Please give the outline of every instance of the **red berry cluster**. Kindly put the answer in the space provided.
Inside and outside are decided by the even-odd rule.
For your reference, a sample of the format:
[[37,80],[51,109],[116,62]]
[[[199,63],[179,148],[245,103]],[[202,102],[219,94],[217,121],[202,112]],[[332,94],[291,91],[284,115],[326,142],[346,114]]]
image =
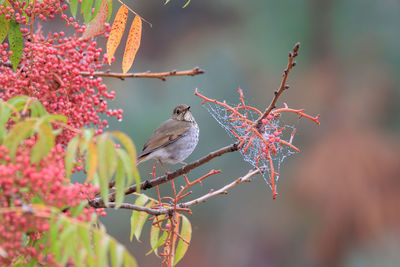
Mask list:
[[32,1],[23,1],[21,2],[17,0],[8,0],[2,5],[0,5],[0,15],[5,15],[5,19],[12,19],[22,25],[26,25],[28,19],[34,16],[38,18],[43,21],[47,21],[47,18],[54,19],[56,14],[60,14],[64,10],[68,9],[68,5],[59,0],[52,0]]
[[[42,233],[49,230],[50,210],[42,210],[33,204],[35,198],[40,198],[40,207],[52,207],[60,209],[67,207],[72,207],[76,206],[86,199],[91,198],[98,192],[98,188],[88,184],[72,184],[65,179],[64,162],[64,148],[60,145],[56,145],[49,154],[39,164],[30,164],[30,152],[35,142],[34,137],[25,141],[24,146],[18,149],[16,157],[14,161],[11,160],[7,150],[4,146],[0,146],[0,160],[2,163],[0,166],[0,205],[3,209],[0,213],[0,248],[7,254],[0,257],[0,266],[9,265],[15,257],[22,255],[34,257],[40,262],[44,255],[31,246],[32,240],[40,239]],[[85,208],[76,218],[82,221],[90,221],[93,211],[104,216],[104,209]],[[27,233],[30,233],[28,237],[28,241],[24,243]],[[48,254],[45,260],[49,263]],[[69,210],[64,214],[69,215]]]
[[[55,265],[54,257],[49,254],[43,255],[43,245],[33,247],[33,240],[39,240],[50,227],[50,207],[61,210],[68,207],[63,215],[70,215],[70,210],[85,200],[92,198],[98,193],[98,188],[88,184],[73,184],[65,178],[64,156],[65,146],[75,134],[75,129],[94,124],[97,128],[96,133],[101,133],[108,122],[99,118],[101,114],[122,119],[123,110],[109,110],[106,101],[114,98],[115,92],[108,90],[102,79],[87,75],[100,68],[107,58],[94,40],[83,40],[79,37],[86,28],[78,24],[72,17],[68,18],[62,11],[69,7],[61,0],[23,1],[9,0],[0,5],[0,14],[20,25],[24,41],[21,60],[14,72],[11,61],[13,54],[8,43],[0,44],[0,98],[5,101],[15,96],[26,95],[39,100],[50,114],[64,114],[68,119],[68,125],[57,138],[56,145],[49,154],[38,163],[31,164],[30,153],[36,141],[35,136],[28,139],[18,148],[15,159],[11,159],[5,146],[0,146],[0,208],[0,266],[9,265],[19,256],[33,257],[43,264]],[[68,36],[63,32],[52,32],[45,36],[39,28],[34,34],[28,25],[35,19],[43,20],[54,19],[57,14],[76,30],[76,34]],[[75,218],[82,221],[89,221],[94,213],[105,216],[104,209],[86,208]],[[105,33],[111,31],[108,24]]]
[[[93,125],[97,126],[97,133],[101,133],[104,126],[108,125],[107,120],[100,120],[99,114],[115,117],[121,121],[123,110],[108,110],[107,99],[114,99],[115,91],[107,91],[107,86],[102,82],[102,78],[83,75],[81,73],[93,73],[96,69],[100,69],[104,60],[102,48],[97,48],[97,42],[93,40],[84,40],[77,37],[85,30],[85,26],[80,26],[72,17],[68,18],[62,11],[64,9],[59,0],[49,0],[40,3],[33,9],[42,15],[50,16],[49,14],[59,13],[62,19],[68,20],[67,25],[73,26],[77,34],[68,38],[63,31],[51,33],[46,37],[39,31],[33,34],[27,34],[20,63],[16,72],[10,67],[10,57],[13,53],[7,43],[0,45],[0,99],[7,100],[16,95],[27,95],[38,99],[44,106],[48,112],[62,114],[68,117],[68,124],[74,128],[80,128],[84,126]],[[65,145],[75,133],[65,129],[58,140]],[[20,9],[16,12],[8,6],[0,6],[0,10],[7,10],[15,15],[21,13]],[[22,33],[28,33],[28,29],[22,27]],[[23,6],[14,1],[14,7]]]

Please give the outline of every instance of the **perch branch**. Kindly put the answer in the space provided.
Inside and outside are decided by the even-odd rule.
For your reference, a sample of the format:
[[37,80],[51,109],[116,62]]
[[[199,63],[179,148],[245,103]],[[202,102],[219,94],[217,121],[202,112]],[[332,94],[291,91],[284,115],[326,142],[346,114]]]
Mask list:
[[137,73],[127,73],[125,74],[121,73],[117,73],[106,71],[100,71],[91,73],[89,72],[80,72],[81,75],[86,76],[108,77],[117,78],[123,80],[126,78],[155,78],[159,79],[163,81],[166,81],[166,77],[179,76],[193,76],[201,74],[205,73],[203,72],[205,71],[199,68],[200,67],[195,67],[195,68],[188,70],[179,71],[173,70],[171,71],[155,73],[150,71]]
[[[138,211],[142,211],[152,215],[156,215],[167,214],[171,212],[173,210],[170,208],[163,208],[155,209],[142,206],[139,206],[127,203],[122,203],[119,208],[122,209],[134,210]],[[105,206],[107,208],[114,208],[116,207],[116,203],[114,202],[112,202]]]
[[[217,190],[208,193],[200,197],[190,201],[184,203],[180,203],[167,208],[157,208],[157,209],[139,206],[133,205],[134,204],[122,203],[119,209],[126,209],[131,210],[142,211],[152,215],[172,214],[176,210],[190,211],[187,208],[204,202],[211,198],[216,196],[221,195],[227,194],[229,190],[238,185],[245,182],[250,182],[252,177],[258,174],[263,172],[265,170],[260,168],[255,170],[250,171],[245,175],[239,178]],[[115,208],[115,203],[112,202],[107,205],[102,207],[109,208]]]
[[[224,154],[238,150],[238,144],[234,143],[210,153],[203,157],[191,163],[186,165],[179,169],[171,173],[157,177],[158,178],[143,181],[140,185],[141,190],[146,190],[156,186],[167,182],[177,177],[187,173],[193,169],[198,167],[206,163],[216,157],[220,156]],[[89,200],[89,205],[97,208],[104,207],[104,203],[101,197],[97,197],[90,201]],[[136,192],[137,188],[137,185],[131,185],[126,189],[125,194],[126,195]],[[109,201],[114,203],[115,197],[115,192],[109,194]]]

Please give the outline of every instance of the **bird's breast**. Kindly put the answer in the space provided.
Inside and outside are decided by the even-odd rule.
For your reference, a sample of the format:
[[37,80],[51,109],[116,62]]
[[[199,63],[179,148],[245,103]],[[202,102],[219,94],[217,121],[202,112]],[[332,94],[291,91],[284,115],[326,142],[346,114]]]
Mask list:
[[185,135],[183,136],[178,140],[169,146],[164,149],[168,150],[170,156],[167,162],[173,163],[180,162],[186,159],[194,150],[197,145],[199,138],[199,129],[196,125],[192,125]]

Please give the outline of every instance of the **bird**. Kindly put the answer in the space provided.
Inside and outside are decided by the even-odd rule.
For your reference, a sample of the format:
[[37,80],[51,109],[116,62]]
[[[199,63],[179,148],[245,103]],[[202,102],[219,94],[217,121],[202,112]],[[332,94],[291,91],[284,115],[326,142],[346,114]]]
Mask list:
[[137,164],[152,159],[158,160],[165,171],[164,163],[174,164],[181,163],[187,165],[183,161],[193,152],[198,143],[199,137],[199,127],[190,111],[190,106],[184,104],[180,104],[174,108],[171,118],[167,120],[160,125],[158,127],[144,145],[142,151],[137,157]]

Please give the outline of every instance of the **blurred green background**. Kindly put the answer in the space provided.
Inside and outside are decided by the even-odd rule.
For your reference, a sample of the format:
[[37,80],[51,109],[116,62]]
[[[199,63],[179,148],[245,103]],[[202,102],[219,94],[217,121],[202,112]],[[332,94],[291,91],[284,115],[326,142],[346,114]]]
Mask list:
[[[133,72],[183,70],[198,66],[207,72],[201,76],[168,78],[166,82],[147,79],[104,79],[109,88],[116,91],[116,99],[110,103],[110,108],[124,108],[124,121],[111,120],[110,130],[120,130],[129,134],[139,150],[156,127],[170,116],[173,107],[184,102],[189,105],[200,127],[200,141],[195,151],[185,162],[190,162],[214,150],[227,145],[232,141],[201,104],[201,100],[193,95],[195,87],[211,98],[238,103],[237,87],[241,87],[244,91],[247,102],[263,110],[269,103],[281,79],[281,74],[287,62],[287,53],[297,41],[301,42],[301,50],[295,67],[289,78],[290,89],[279,99],[278,107],[285,103],[294,108],[305,108],[310,115],[321,114],[320,127],[304,119],[296,122],[297,130],[294,143],[303,151],[289,158],[281,168],[277,200],[272,200],[272,194],[260,175],[250,183],[235,187],[227,196],[217,197],[194,207],[190,218],[193,228],[192,242],[180,266],[398,266],[400,262],[400,215],[399,211],[400,195],[399,133],[400,125],[400,52],[400,0],[343,0],[339,1],[319,0],[238,0],[206,1],[192,0],[187,8],[181,9],[185,1],[174,0],[164,6],[162,1],[125,1],[128,5],[152,23],[153,27],[143,24],[142,42],[133,67]],[[154,255],[144,256],[149,249],[149,223],[145,227],[140,242],[129,243],[130,212],[125,210],[110,211],[104,221],[110,234],[126,245],[142,266],[158,266],[162,261]],[[239,153],[230,153],[214,160],[190,173],[189,178],[194,179],[213,169],[222,169],[223,173],[211,177],[195,189],[194,197],[220,187],[248,172],[251,166],[243,161]],[[138,166],[143,179],[148,179],[153,162],[147,162]],[[119,72],[123,49],[119,47],[116,54],[117,61],[110,69]],[[160,187],[163,195],[171,194],[170,183]],[[114,14],[120,5],[115,1]],[[154,190],[150,190],[148,194],[154,196]],[[179,166],[169,166],[173,170]]]

